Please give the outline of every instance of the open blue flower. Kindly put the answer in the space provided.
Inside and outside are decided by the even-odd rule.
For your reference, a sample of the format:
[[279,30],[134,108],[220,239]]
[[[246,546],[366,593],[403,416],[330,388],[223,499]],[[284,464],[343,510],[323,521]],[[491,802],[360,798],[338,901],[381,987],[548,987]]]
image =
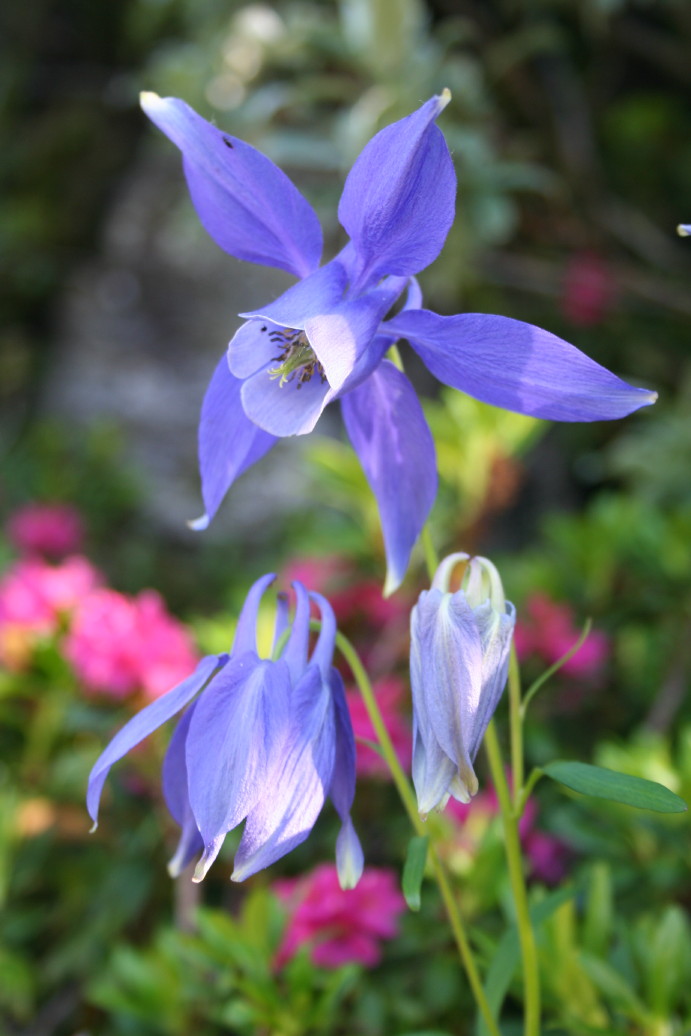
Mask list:
[[[437,379],[494,405],[543,418],[576,421],[618,418],[654,401],[656,394],[630,386],[561,339],[530,324],[499,316],[472,314],[443,317],[422,308],[422,298],[414,276],[438,256],[454,217],[455,177],[451,156],[435,121],[451,97],[446,90],[408,116],[380,131],[365,147],[346,179],[337,214],[351,240],[335,258],[321,267],[322,232],[315,212],[287,177],[272,162],[249,145],[207,123],[180,100],[143,93],[142,107],[155,124],[181,149],[190,194],[204,227],[223,249],[240,259],[284,269],[300,279],[280,297],[247,314],[213,376],[202,406],[198,449],[206,514],[194,524],[206,527],[233,481],[271,448],[277,437],[310,433],[327,403],[340,399],[347,432],[378,502],[387,558],[386,593],[395,589],[404,577],[411,551],[433,504],[437,482],[434,444],[416,395],[406,376],[383,356],[397,339],[406,338]],[[395,316],[390,317],[404,292],[407,298]]]
[[[411,643],[410,666],[413,703],[413,778],[421,815],[444,807],[450,795],[466,803],[479,790],[473,764],[485,732],[506,685],[511,643],[515,622],[515,609],[505,598],[500,579],[494,565],[485,558],[456,553],[449,556],[440,564],[429,591],[423,591],[411,614]],[[460,589],[453,593],[449,589],[453,571],[460,563],[465,567]]]
[[[322,630],[314,651],[309,655],[310,596],[301,584],[294,583],[297,600],[296,615],[279,659],[261,659],[257,653],[256,627],[259,604],[274,575],[266,575],[253,585],[242,609],[231,654],[204,658],[190,677],[138,713],[117,734],[95,764],[88,779],[87,806],[96,826],[101,792],[111,766],[167,720],[186,707],[172,737],[163,763],[163,791],[171,814],[182,830],[179,843],[169,868],[174,877],[201,853],[193,880],[202,880],[218,853],[227,833],[246,820],[232,879],[240,880],[271,864],[307,838],[326,799],[330,795],[342,822],[336,853],[339,875],[345,888],[358,881],[363,865],[362,851],[350,818],[355,786],[355,746],[341,679],[332,664],[336,621],[327,600],[312,594],[321,614]],[[276,645],[289,628],[285,599],[279,596],[274,640]]]

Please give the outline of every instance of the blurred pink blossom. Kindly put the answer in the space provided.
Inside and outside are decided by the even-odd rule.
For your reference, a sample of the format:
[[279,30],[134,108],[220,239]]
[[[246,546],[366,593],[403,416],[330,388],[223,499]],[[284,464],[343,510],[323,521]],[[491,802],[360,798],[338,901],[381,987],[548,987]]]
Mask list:
[[28,661],[32,647],[39,638],[53,635],[58,631],[61,620],[70,615],[84,598],[102,581],[100,575],[86,558],[78,555],[65,559],[60,565],[52,565],[39,558],[23,558],[14,563],[0,581],[0,660],[10,669],[22,669]]
[[[519,832],[523,851],[530,865],[530,878],[552,886],[558,884],[567,872],[570,853],[568,847],[558,838],[537,828],[539,808],[535,799],[528,799],[519,823]],[[467,852],[474,854],[491,820],[500,814],[499,805],[494,787],[477,793],[470,803],[464,805],[451,797],[447,806],[447,813],[462,825],[459,835]]]
[[380,626],[404,616],[407,622],[410,606],[405,594],[400,593],[388,598],[383,597],[381,583],[376,579],[364,578],[347,565],[342,558],[335,555],[318,557],[303,557],[292,561],[285,570],[285,581],[299,580],[312,590],[316,590],[328,596],[340,625],[362,618],[375,625]]
[[[409,720],[403,713],[401,707],[406,697],[404,684],[399,678],[393,676],[377,682],[374,686],[375,696],[388,732],[391,737],[398,758],[402,766],[406,771],[410,770],[412,752],[412,734]],[[355,737],[377,742],[377,738],[361,695],[358,691],[350,690],[346,695]],[[389,777],[389,770],[384,760],[377,751],[358,741],[356,745],[356,771],[359,776]]]
[[405,902],[399,889],[395,872],[387,869],[366,868],[356,888],[346,891],[340,889],[336,866],[324,863],[303,877],[274,882],[273,889],[288,910],[289,920],[277,958],[277,966],[283,966],[303,946],[308,946],[313,964],[327,968],[335,968],[350,962],[358,962],[370,967],[378,964],[381,958],[381,941],[393,938],[397,933],[399,915],[405,910]]
[[7,534],[10,541],[21,554],[34,554],[56,558],[60,558],[77,551],[82,547],[84,532],[82,519],[76,509],[69,505],[58,503],[47,504],[31,503],[17,510],[9,519],[7,525]]
[[169,614],[161,597],[154,591],[145,591],[132,599],[110,589],[99,589],[86,597],[81,603],[66,641],[65,654],[88,691],[119,698],[140,690],[149,698],[157,698],[191,673],[199,660],[185,627]]
[[599,324],[606,318],[614,303],[616,294],[616,284],[611,270],[601,255],[591,250],[582,250],[574,253],[567,264],[564,275],[561,302],[561,309],[565,317],[573,324],[579,326],[593,326]]
[[[581,631],[575,626],[572,613],[568,606],[554,601],[542,594],[534,594],[527,602],[516,623],[515,642],[518,655],[521,660],[535,654],[549,665],[555,664],[578,641]],[[601,671],[609,654],[609,641],[605,634],[596,630],[591,630],[587,638],[573,657],[564,664],[561,671],[571,676],[583,678],[595,676]]]

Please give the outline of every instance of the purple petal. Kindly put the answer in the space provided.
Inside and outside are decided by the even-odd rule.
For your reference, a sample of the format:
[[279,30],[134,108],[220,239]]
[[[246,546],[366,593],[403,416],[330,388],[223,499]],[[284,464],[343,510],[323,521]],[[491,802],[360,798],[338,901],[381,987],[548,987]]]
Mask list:
[[186,744],[186,750],[190,803],[205,846],[204,855],[197,868],[194,881],[201,880],[216,856],[226,834],[245,817],[266,789],[268,777],[276,758],[283,750],[289,723],[288,703],[290,684],[288,669],[284,662],[259,661],[249,653],[239,658],[233,657],[199,702],[191,721]]
[[506,613],[500,616],[489,602],[485,605],[474,609],[475,620],[481,640],[483,660],[482,665],[482,690],[478,707],[468,741],[469,758],[474,761],[488,725],[497,707],[507,682],[510,652],[516,617],[514,607],[510,602],[506,602]]
[[335,808],[344,824],[347,822],[353,804],[356,782],[356,752],[354,735],[342,678],[337,669],[331,668],[329,676],[329,684],[335,712],[335,725],[336,751],[333,775],[329,793]]
[[304,673],[307,665],[310,630],[310,603],[309,596],[304,586],[298,581],[293,581],[292,586],[296,596],[296,608],[291,633],[282,657],[288,667],[293,685],[297,683]]
[[246,595],[237,623],[233,645],[233,655],[238,657],[247,653],[252,653],[256,655],[257,649],[256,631],[259,607],[263,595],[276,578],[275,574],[269,573],[257,579]]
[[336,394],[327,381],[322,379],[317,369],[309,380],[301,382],[298,375],[281,385],[281,378],[271,375],[273,365],[247,379],[242,385],[241,394],[242,404],[247,418],[272,438],[306,434],[312,431],[324,409]]
[[569,421],[587,421],[618,418],[655,401],[656,393],[629,385],[562,339],[533,325],[502,316],[479,314],[464,314],[445,318],[427,310],[403,311],[386,324],[385,330],[408,340],[434,375],[441,381],[482,401],[502,408],[545,419]]
[[[284,292],[278,299],[254,311],[244,312],[239,315],[247,319],[258,318],[270,321],[280,327],[304,330],[306,320],[321,313],[328,313],[342,301],[347,285],[347,274],[343,265],[338,259],[334,259]],[[234,360],[231,360],[231,370],[234,366]]]
[[371,283],[384,274],[410,275],[419,272],[438,256],[453,221],[456,183],[452,160],[442,134],[433,123],[450,99],[446,92],[439,97],[433,97],[414,113],[382,130],[366,146],[354,165],[346,181],[338,210],[339,220],[352,239],[360,262],[359,283]]
[[341,390],[372,347],[377,330],[382,320],[405,287],[405,279],[396,277],[385,279],[381,285],[361,296],[343,301],[329,312],[313,316],[305,321],[305,331],[310,344],[324,369],[328,382],[335,391]]
[[450,594],[435,589],[422,593],[411,615],[411,642],[410,665],[413,706],[419,733],[427,754],[434,751],[434,742],[453,763],[470,793],[474,794],[477,784],[470,756],[470,744],[482,692],[483,660],[481,640],[473,612],[463,593]]
[[196,703],[194,703],[185,711],[178,723],[164,758],[162,774],[163,793],[171,815],[182,830],[175,853],[167,866],[171,877],[177,877],[203,849],[203,842],[194,818],[189,800],[185,747],[187,734]]
[[321,626],[318,639],[313,651],[310,661],[319,666],[324,680],[328,680],[332,668],[336,634],[336,619],[332,606],[324,596],[316,592],[311,592],[309,598],[319,606]]
[[279,330],[274,323],[258,318],[252,318],[241,325],[229,343],[227,357],[227,366],[233,376],[243,380],[270,364],[274,364],[281,350],[281,346],[270,336],[277,334]]
[[313,209],[285,174],[266,157],[246,143],[219,130],[198,115],[182,101],[172,98],[161,98],[152,93],[143,93],[141,99],[142,107],[148,116],[182,152],[191,197],[203,226],[221,248],[240,259],[283,269],[300,277],[306,276],[318,266],[322,249],[322,234],[318,219]]
[[336,860],[339,883],[343,889],[354,888],[361,877],[364,865],[364,856],[360,842],[354,829],[350,815],[354,797],[356,778],[356,753],[354,736],[342,678],[335,668],[330,669],[329,682],[335,713],[336,749],[333,774],[329,794],[341,820],[341,826],[336,845]]
[[198,449],[203,499],[207,513],[189,525],[198,530],[208,527],[228,489],[241,474],[268,452],[275,442],[275,437],[253,424],[243,410],[241,399],[242,382],[230,374],[225,355],[218,363],[204,398],[200,417]]
[[[427,731],[427,741],[413,715],[413,745],[412,774],[418,805],[418,810],[423,817],[434,810],[443,808],[448,800],[450,787],[457,771],[456,765],[443,751],[433,736]],[[471,796],[466,796],[468,802]]]
[[388,361],[383,361],[377,370],[357,388],[342,398],[343,415],[347,431],[377,500],[382,526],[387,562],[386,594],[393,592],[404,578],[412,548],[424,525],[434,501],[437,483],[434,443],[415,392],[407,378]]
[[227,656],[214,656],[204,657],[190,676],[164,695],[152,702],[131,719],[115,736],[93,766],[88,780],[87,807],[96,828],[99,804],[102,789],[111,766],[165,722],[178,712],[199,692],[219,666],[224,666],[228,660]]
[[294,710],[293,734],[266,785],[264,794],[249,813],[241,842],[236,855],[232,880],[241,881],[281,858],[307,838],[321,810],[331,782],[334,764],[335,740],[333,707],[328,689],[324,687],[318,667],[311,665],[294,690],[292,706]]

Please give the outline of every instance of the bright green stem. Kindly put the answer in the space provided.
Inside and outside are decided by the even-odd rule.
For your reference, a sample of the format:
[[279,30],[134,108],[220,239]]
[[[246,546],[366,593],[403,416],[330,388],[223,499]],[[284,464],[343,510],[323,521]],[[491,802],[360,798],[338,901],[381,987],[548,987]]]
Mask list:
[[523,963],[525,1006],[524,1029],[525,1036],[540,1036],[540,979],[536,945],[528,905],[527,891],[524,877],[518,825],[519,813],[514,809],[505,773],[496,729],[493,721],[489,724],[485,737],[485,743],[491,772],[500,805],[504,829],[506,854],[510,881],[516,913],[516,919]]
[[515,808],[521,800],[524,778],[523,727],[523,716],[521,698],[520,672],[515,645],[512,644],[510,656],[508,679],[510,730],[513,801]]
[[[370,680],[354,647],[342,633],[338,632],[336,636],[336,645],[350,667],[362,697],[379,742],[382,755],[386,761],[402,801],[417,835],[425,836],[430,834],[419,815],[414,793],[400,764],[377,703]],[[455,897],[442,862],[432,841],[430,841],[429,858],[446,909],[462,963],[477,1005],[491,1036],[501,1036],[484,991]]]

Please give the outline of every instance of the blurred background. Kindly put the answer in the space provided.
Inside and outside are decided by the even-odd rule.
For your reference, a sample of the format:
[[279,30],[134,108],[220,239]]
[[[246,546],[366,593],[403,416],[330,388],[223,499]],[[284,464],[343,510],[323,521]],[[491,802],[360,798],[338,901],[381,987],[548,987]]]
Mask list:
[[[448,86],[454,98],[439,120],[458,167],[457,219],[439,260],[420,277],[427,306],[442,313],[489,311],[540,324],[627,379],[660,392],[659,404],[622,422],[562,427],[503,413],[436,386],[409,351],[403,354],[436,437],[441,484],[432,522],[437,548],[490,552],[522,617],[519,644],[528,677],[560,658],[590,615],[595,632],[536,705],[526,745],[533,764],[558,755],[599,762],[691,791],[691,712],[686,694],[691,666],[691,242],[676,237],[676,224],[691,221],[691,7],[683,0],[283,0],[271,4],[213,0],[34,0],[5,5],[0,16],[0,253],[3,271],[0,304],[0,518],[0,896],[5,903],[0,939],[0,1031],[24,1036],[177,1032],[409,1033],[471,1016],[443,936],[436,936],[437,980],[423,974],[413,1000],[396,985],[428,938],[411,918],[376,986],[347,964],[337,980],[304,957],[266,1017],[248,1009],[249,932],[268,931],[255,1001],[267,1004],[282,915],[260,881],[244,936],[224,869],[206,883],[207,925],[188,958],[190,905],[166,880],[165,859],[174,846],[155,778],[162,742],[125,771],[98,835],[89,840],[81,800],[87,771],[110,734],[140,703],[163,692],[201,651],[227,649],[235,610],[250,580],[269,569],[301,575],[339,601],[341,622],[364,642],[375,678],[400,682],[383,691],[396,723],[406,724],[406,611],[425,579],[419,556],[395,605],[377,597],[384,568],[376,508],[333,409],[309,438],[283,442],[234,487],[209,532],[195,535],[185,525],[202,511],[196,466],[196,424],[205,387],[243,312],[284,290],[289,279],[225,256],[203,232],[188,199],[177,150],[149,124],[137,105],[140,89],[182,97],[205,117],[264,151],[285,169],[320,213],[330,257],[344,241],[335,213],[345,173],[371,134]],[[555,1032],[681,1032],[689,1019],[688,828],[614,807],[594,821],[582,801],[545,793],[540,816],[558,859],[555,872],[535,870],[536,883],[585,874],[580,907],[595,918],[613,901],[625,920],[579,937],[559,906],[543,946],[566,955],[576,980],[552,991]],[[487,824],[471,847],[448,834],[471,911],[483,924],[505,913],[496,829],[487,806]],[[377,867],[398,867],[405,833],[380,834],[376,809],[389,811],[389,788],[365,766],[363,778],[380,782],[359,815],[368,856]],[[312,848],[286,863],[289,875],[332,855],[329,821]],[[153,674],[137,629],[161,646]],[[649,955],[675,947],[675,978]],[[213,1010],[201,1004],[210,973],[220,993]],[[230,1010],[236,978],[246,1006]]]

